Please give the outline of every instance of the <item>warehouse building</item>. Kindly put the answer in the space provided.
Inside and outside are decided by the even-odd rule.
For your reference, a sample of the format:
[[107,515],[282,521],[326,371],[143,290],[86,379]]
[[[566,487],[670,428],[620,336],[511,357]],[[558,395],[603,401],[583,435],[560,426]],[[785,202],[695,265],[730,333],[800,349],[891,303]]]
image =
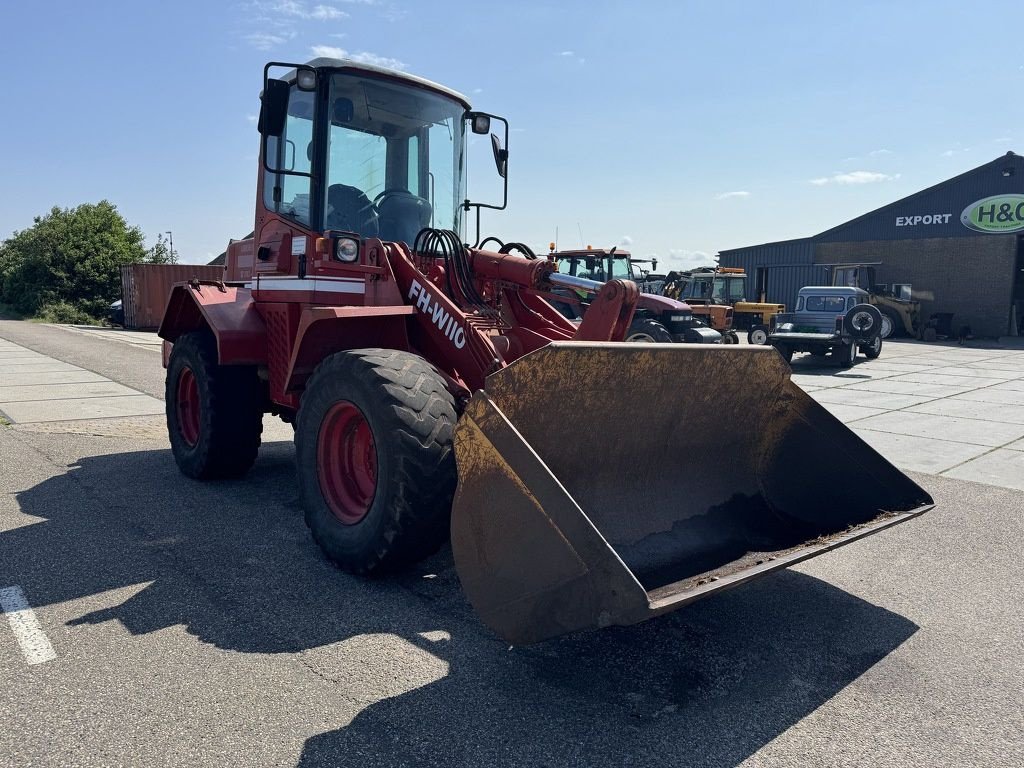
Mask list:
[[723,267],[741,267],[747,271],[749,297],[794,306],[800,286],[830,284],[832,264],[874,264],[875,280],[884,291],[921,301],[921,318],[952,312],[954,327],[968,325],[975,336],[1016,335],[1024,325],[1024,158],[1009,151],[991,162],[811,237],[721,251],[718,264]]

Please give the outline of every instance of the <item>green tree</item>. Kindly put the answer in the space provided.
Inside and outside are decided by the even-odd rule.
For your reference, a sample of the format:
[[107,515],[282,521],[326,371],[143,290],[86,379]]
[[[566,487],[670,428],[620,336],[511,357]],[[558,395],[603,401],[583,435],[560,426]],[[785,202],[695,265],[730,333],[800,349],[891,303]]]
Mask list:
[[145,260],[147,263],[160,264],[177,264],[178,258],[177,250],[172,251],[168,242],[163,239],[162,234],[158,234],[156,244],[147,251]]
[[86,314],[98,317],[105,313],[107,307],[120,293],[120,265],[146,260],[143,238],[140,228],[129,226],[113,204],[105,200],[95,204],[84,204],[74,208],[54,208],[45,216],[35,217],[33,226],[15,233],[0,245],[0,300],[26,315],[38,315],[49,305],[67,304]]

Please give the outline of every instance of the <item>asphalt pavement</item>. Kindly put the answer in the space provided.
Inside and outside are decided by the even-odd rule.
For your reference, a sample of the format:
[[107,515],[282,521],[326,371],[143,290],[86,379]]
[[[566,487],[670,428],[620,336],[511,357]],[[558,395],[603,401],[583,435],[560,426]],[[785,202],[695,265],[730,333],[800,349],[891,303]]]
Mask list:
[[[184,479],[174,465],[158,415],[21,423],[0,427],[0,589],[17,587],[30,610],[5,609],[9,622],[0,622],[1,765],[478,766],[1018,766],[1024,764],[1024,611],[1021,607],[1024,493],[1007,487],[918,472],[910,475],[934,495],[937,508],[916,520],[642,625],[570,636],[524,648],[509,648],[479,623],[463,596],[447,550],[396,579],[366,580],[347,576],[326,563],[306,533],[298,501],[289,428],[270,424],[258,462],[245,480],[205,485]],[[30,323],[0,322],[0,338],[151,398],[162,399],[162,370],[157,346]],[[949,347],[907,345],[908,353],[950,355],[947,367],[971,368],[981,359]],[[799,370],[814,395],[842,373]],[[51,659],[25,651],[31,638],[51,645]],[[851,372],[881,372],[884,356]],[[956,442],[955,429],[936,438]],[[11,372],[0,358],[0,377]]]

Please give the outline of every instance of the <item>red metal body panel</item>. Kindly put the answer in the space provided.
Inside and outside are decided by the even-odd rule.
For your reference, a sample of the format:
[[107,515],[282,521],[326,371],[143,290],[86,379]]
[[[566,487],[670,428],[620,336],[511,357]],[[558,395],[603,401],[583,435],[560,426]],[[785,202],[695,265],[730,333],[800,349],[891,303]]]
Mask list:
[[248,289],[232,286],[191,283],[173,286],[165,315],[158,331],[161,338],[174,342],[180,335],[206,327],[211,329],[217,340],[219,361],[223,364],[264,364],[267,360],[267,330]]
[[139,329],[154,329],[160,326],[172,288],[175,284],[194,279],[207,280],[223,280],[225,275],[224,267],[219,266],[176,264],[128,264],[121,267],[121,290],[126,328]]

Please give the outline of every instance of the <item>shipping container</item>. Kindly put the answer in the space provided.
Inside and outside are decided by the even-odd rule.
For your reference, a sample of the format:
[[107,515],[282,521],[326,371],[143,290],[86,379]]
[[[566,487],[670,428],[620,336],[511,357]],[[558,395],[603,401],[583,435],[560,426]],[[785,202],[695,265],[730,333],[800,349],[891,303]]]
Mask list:
[[173,285],[194,279],[207,280],[224,280],[225,270],[223,266],[180,264],[173,265],[136,263],[121,266],[122,299],[124,314],[124,327],[132,329],[154,329],[159,326]]

